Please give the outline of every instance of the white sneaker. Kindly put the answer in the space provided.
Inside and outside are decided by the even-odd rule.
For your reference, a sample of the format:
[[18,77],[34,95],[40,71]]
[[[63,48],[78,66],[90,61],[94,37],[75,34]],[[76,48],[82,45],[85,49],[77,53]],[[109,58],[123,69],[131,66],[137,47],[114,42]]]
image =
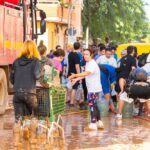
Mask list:
[[122,119],[117,119],[116,121],[116,125],[119,126],[123,125],[122,124]]
[[116,119],[122,119],[122,114],[116,114]]
[[97,128],[100,129],[104,129],[104,125],[102,121],[100,120],[98,121],[97,121],[96,125],[97,123]]
[[97,124],[95,123],[90,123],[88,127],[90,131],[91,130],[97,130]]

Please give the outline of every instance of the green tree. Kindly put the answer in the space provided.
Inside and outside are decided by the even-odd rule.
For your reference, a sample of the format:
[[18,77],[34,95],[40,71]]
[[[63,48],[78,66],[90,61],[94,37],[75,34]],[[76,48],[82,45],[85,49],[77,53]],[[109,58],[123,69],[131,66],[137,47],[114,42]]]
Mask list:
[[84,7],[82,16],[83,22],[83,26],[84,32],[87,26],[88,26],[90,30],[90,37],[93,39],[100,37],[103,38],[107,36],[112,37],[110,38],[119,42],[126,42],[129,40],[138,40],[146,36],[145,31],[149,30],[148,29],[147,21],[144,10],[144,5],[142,0],[84,0]]

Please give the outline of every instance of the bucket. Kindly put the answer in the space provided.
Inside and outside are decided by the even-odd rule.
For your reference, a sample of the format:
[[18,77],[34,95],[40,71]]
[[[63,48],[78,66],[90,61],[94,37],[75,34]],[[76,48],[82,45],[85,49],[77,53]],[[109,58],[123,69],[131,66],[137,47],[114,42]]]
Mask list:
[[105,99],[103,94],[101,97],[100,95],[100,99],[97,101],[97,105],[100,111],[100,116],[103,117],[107,117],[109,112],[109,110],[108,103]]
[[133,103],[134,102],[130,103],[125,102],[125,103],[122,113],[123,118],[132,118],[133,114]]

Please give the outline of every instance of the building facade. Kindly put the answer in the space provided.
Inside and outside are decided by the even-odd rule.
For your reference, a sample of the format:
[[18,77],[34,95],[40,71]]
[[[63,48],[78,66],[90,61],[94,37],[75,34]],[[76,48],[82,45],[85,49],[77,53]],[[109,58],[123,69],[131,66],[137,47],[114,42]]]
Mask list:
[[[55,49],[56,45],[61,45],[64,49],[69,41],[68,40],[68,28],[72,28],[72,27],[76,30],[76,34],[72,36],[77,37],[81,37],[82,35],[82,29],[81,14],[83,6],[83,0],[60,0],[62,1],[56,0],[38,0],[38,4],[37,5],[38,9],[43,9],[46,13],[47,17],[46,20],[46,25],[47,27],[46,32],[38,37],[38,44],[40,40],[44,40],[45,44],[48,48],[48,50],[53,49]],[[39,18],[38,16],[38,20],[40,20]]]

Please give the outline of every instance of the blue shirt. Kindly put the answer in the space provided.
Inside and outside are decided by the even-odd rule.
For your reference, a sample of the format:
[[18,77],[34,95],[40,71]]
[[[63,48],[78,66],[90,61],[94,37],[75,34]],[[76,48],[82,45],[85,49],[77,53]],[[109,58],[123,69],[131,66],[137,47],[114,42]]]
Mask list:
[[[102,77],[103,75],[107,76],[108,80],[109,78],[110,84],[111,84],[116,81],[116,72],[115,67],[112,66],[108,64],[100,64],[102,65],[98,65],[106,69],[107,71],[107,73],[103,73],[101,76],[101,78],[103,81]],[[102,73],[102,70],[101,71]]]

